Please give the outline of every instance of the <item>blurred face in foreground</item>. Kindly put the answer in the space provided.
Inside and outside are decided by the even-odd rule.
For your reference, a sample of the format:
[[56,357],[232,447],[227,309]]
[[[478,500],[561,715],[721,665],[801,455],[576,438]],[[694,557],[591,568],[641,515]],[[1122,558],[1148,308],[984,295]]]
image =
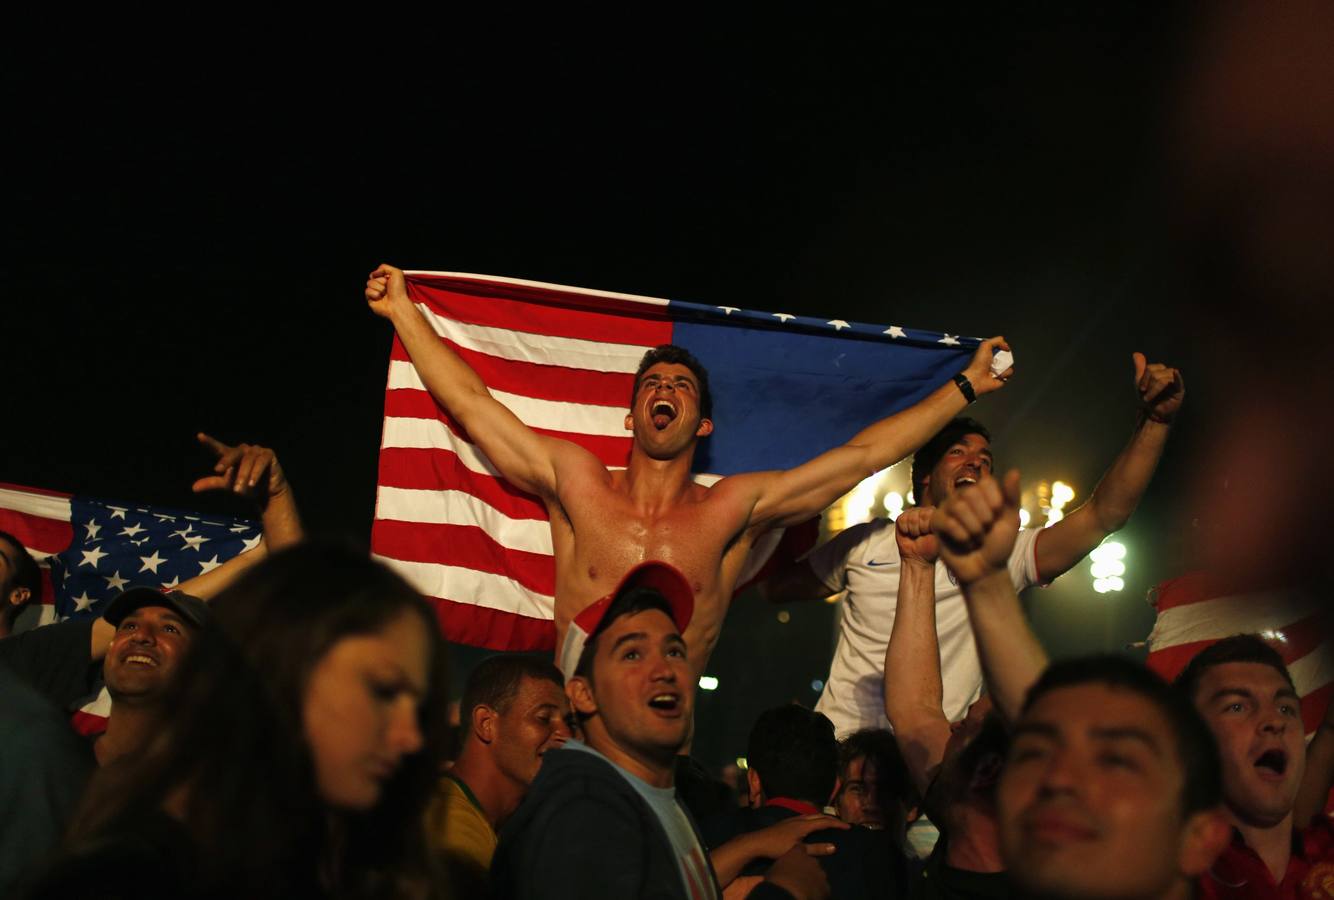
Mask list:
[[314,666],[307,685],[303,712],[306,737],[313,756],[319,793],[332,808],[366,811],[377,805],[384,785],[394,774],[405,757],[422,749],[423,739],[419,724],[420,703],[427,692],[431,645],[424,621],[416,613],[405,610],[377,632],[347,636],[336,642]]
[[1182,803],[1185,776],[1170,724],[1157,705],[1131,691],[1095,683],[1056,688],[1040,698],[1020,719],[998,788],[998,807],[1002,852],[1009,870],[1023,890],[1048,897],[1097,898],[1189,896],[1193,879],[1204,872],[1221,849],[1228,832],[1216,810],[1185,816]]

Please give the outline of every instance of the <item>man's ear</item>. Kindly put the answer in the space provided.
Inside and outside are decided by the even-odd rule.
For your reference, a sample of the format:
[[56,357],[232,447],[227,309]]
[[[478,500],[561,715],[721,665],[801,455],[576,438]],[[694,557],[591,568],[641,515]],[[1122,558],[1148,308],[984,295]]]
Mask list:
[[496,710],[484,704],[479,703],[474,707],[471,717],[471,726],[473,734],[484,744],[491,744],[497,737],[497,726],[498,714]]
[[598,712],[598,706],[588,681],[584,676],[575,676],[567,681],[565,687],[566,693],[575,712],[585,716],[592,715]]
[[633,431],[633,424],[634,422],[632,414],[626,414],[624,421],[624,427],[626,431]]
[[27,603],[31,598],[31,591],[26,587],[16,587],[11,592],[8,598],[9,605],[16,607],[20,607]]
[[1186,877],[1193,880],[1204,874],[1227,845],[1231,837],[1231,828],[1219,807],[1192,814],[1185,824],[1181,841],[1179,860],[1180,871]]
[[765,800],[762,783],[759,774],[752,768],[748,768],[746,771],[748,791],[748,797],[750,808],[757,808],[761,806]]
[[706,437],[712,433],[714,427],[711,419],[705,418],[701,420],[696,432],[696,437]]

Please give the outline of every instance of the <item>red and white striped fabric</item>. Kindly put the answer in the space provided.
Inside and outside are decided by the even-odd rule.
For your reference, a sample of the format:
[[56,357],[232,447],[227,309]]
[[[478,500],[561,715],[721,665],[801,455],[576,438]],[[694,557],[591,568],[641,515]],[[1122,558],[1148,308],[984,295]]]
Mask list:
[[[554,556],[544,503],[506,482],[458,423],[439,407],[425,388],[398,337],[394,338],[387,384],[372,551],[435,603],[444,634],[455,642],[501,650],[554,650]],[[624,425],[638,365],[647,349],[673,341],[673,325],[666,300],[486,276],[414,272],[407,277],[409,294],[443,342],[475,370],[497,399],[537,432],[580,444],[610,468],[624,468],[633,442]],[[753,580],[780,544],[805,550],[814,544],[815,528],[771,533],[755,549],[740,584]],[[700,483],[713,483],[717,476],[698,475]]]
[[1334,691],[1334,647],[1331,643],[1330,619],[1317,602],[1308,596],[1285,592],[1246,594],[1231,593],[1204,573],[1191,573],[1159,584],[1153,600],[1158,616],[1149,639],[1148,666],[1169,680],[1176,677],[1194,655],[1217,640],[1241,633],[1259,634],[1277,650],[1287,665],[1301,699],[1304,729],[1308,735],[1316,730]]

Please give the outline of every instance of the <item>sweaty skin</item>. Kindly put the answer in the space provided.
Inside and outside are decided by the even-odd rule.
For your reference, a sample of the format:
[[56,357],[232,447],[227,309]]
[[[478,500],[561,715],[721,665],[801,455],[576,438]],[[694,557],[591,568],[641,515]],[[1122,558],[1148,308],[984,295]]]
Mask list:
[[[626,470],[612,472],[583,447],[533,432],[491,395],[477,374],[440,340],[408,296],[402,271],[383,264],[368,279],[364,295],[373,312],[391,321],[429,392],[466,430],[507,481],[543,499],[550,516],[556,571],[555,613],[556,647],[561,647],[569,621],[584,608],[612,591],[629,568],[648,559],[669,562],[685,575],[695,592],[695,612],[685,635],[693,675],[703,674],[744,563],[756,539],[770,529],[792,526],[813,517],[864,478],[910,454],[967,405],[961,391],[949,381],[913,407],[869,426],[847,443],[791,470],[735,474],[707,487],[693,482],[691,468],[696,442],[713,432],[713,422],[701,417],[699,386],[688,367],[663,362],[650,367],[640,380],[625,424],[634,439]],[[1009,345],[999,337],[984,341],[964,372],[978,395],[1000,389],[1013,370],[994,375],[989,369],[994,352]]]

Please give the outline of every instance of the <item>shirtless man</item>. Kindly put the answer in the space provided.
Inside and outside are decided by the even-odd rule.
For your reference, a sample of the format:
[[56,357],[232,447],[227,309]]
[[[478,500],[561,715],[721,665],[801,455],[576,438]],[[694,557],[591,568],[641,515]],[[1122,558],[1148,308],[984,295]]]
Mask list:
[[[795,525],[817,514],[867,476],[912,453],[968,404],[961,385],[949,381],[914,406],[867,427],[847,443],[791,470],[735,474],[707,487],[694,483],[691,472],[696,442],[712,433],[715,424],[701,412],[707,401],[707,378],[695,359],[678,348],[658,348],[648,353],[636,377],[631,408],[624,425],[635,438],[626,470],[612,472],[583,447],[534,432],[491,395],[477,374],[442,342],[407,295],[402,270],[383,264],[370,274],[364,294],[373,312],[391,321],[429,392],[467,432],[508,482],[542,499],[550,516],[556,572],[555,607],[556,647],[562,646],[569,620],[588,605],[611,592],[628,569],[645,560],[667,561],[686,575],[695,593],[695,612],[685,636],[695,677],[702,674],[715,644],[739,574],[755,539],[770,529]],[[1002,336],[984,341],[963,373],[977,396],[1001,388],[1013,369],[994,375],[990,368],[994,351],[1009,347]]]

